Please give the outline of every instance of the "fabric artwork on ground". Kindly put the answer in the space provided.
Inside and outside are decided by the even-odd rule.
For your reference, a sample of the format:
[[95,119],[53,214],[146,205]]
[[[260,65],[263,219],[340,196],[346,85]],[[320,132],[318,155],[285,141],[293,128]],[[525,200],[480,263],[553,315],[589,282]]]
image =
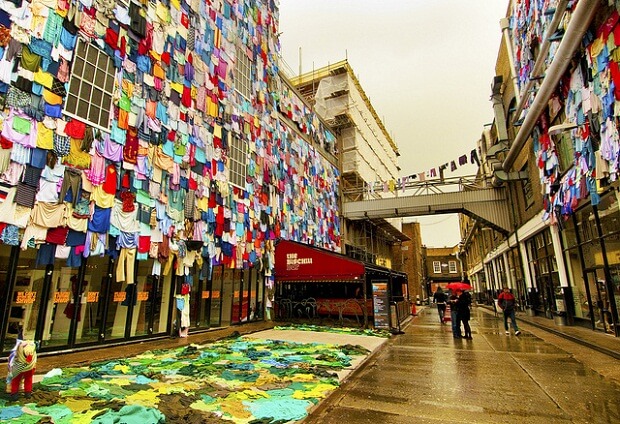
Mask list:
[[338,346],[323,344],[253,339],[240,337],[202,346],[196,345],[170,350],[154,350],[126,359],[94,363],[88,367],[55,369],[46,374],[41,382],[36,384],[31,398],[23,405],[12,405],[0,399],[0,421],[14,423],[59,422],[66,423],[111,423],[118,422],[142,424],[170,422],[199,423],[203,422],[230,421],[237,423],[291,421],[303,419],[310,408],[338,387],[339,381],[336,372],[350,366],[354,357],[367,355],[370,351],[360,346]]
[[332,327],[309,324],[293,324],[291,325],[273,327],[277,330],[291,330],[306,331],[325,332],[341,334],[358,335],[363,335],[388,338],[392,335],[389,331],[377,329],[369,329],[345,327]]

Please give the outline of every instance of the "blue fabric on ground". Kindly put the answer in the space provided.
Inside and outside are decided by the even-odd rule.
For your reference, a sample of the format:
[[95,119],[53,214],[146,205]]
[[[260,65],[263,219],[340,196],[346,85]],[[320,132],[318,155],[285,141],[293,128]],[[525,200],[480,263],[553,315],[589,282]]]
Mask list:
[[254,401],[244,401],[243,403],[253,415],[255,417],[259,419],[266,418],[272,418],[273,421],[284,420],[284,421],[301,420],[307,416],[307,409],[314,405],[310,402],[305,400],[291,399],[284,399],[272,398],[268,399],[262,398]]

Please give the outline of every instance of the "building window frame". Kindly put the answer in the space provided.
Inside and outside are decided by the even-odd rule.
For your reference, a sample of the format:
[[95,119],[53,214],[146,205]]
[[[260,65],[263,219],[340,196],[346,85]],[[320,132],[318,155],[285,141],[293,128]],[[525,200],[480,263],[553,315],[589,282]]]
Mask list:
[[109,132],[109,125],[112,114],[115,82],[115,69],[113,60],[93,43],[88,43],[79,38],[75,50],[68,90],[63,112],[67,116],[74,118],[100,130]]
[[448,262],[449,268],[449,273],[454,274],[458,273],[457,264],[457,262],[455,261],[450,261]]
[[236,64],[234,70],[234,76],[235,90],[242,96],[248,100],[251,100],[252,88],[252,61],[246,51],[245,47],[236,46]]
[[441,262],[439,261],[433,261],[433,272],[436,274],[440,274],[441,272]]
[[248,145],[242,138],[235,134],[232,134],[230,138],[228,157],[228,166],[229,176],[228,180],[231,184],[240,188],[245,189],[245,185],[247,177],[248,149]]

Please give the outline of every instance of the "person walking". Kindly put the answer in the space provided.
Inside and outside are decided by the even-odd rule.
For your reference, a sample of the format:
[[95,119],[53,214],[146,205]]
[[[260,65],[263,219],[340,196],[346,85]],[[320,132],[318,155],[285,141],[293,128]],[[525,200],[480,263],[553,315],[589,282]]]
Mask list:
[[444,320],[446,308],[447,295],[439,285],[436,291],[433,296],[433,301],[437,306],[440,322],[442,324],[444,324]]
[[456,340],[462,338],[460,323],[458,320],[457,305],[458,296],[459,292],[452,291],[449,297],[447,302],[450,306],[451,318],[452,330],[453,336]]
[[509,335],[510,333],[508,323],[508,319],[510,318],[512,326],[515,332],[516,337],[521,333],[518,327],[516,320],[515,312],[516,302],[514,295],[510,291],[509,287],[503,287],[503,292],[499,294],[498,299],[498,306],[502,309],[504,317],[504,325],[506,334]]
[[471,328],[469,323],[471,315],[470,312],[471,299],[471,295],[466,291],[464,291],[459,293],[456,303],[457,317],[457,322],[462,323],[463,325],[464,333],[463,338],[470,340],[472,339]]

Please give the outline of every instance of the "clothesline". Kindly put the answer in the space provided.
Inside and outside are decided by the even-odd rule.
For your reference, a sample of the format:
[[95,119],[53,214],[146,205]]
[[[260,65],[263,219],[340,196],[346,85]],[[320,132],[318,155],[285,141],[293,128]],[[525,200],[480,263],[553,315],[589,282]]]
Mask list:
[[[439,178],[443,180],[445,171],[449,166],[450,172],[454,172],[460,167],[468,165],[468,154],[462,154],[456,159],[426,171],[412,174],[387,181],[376,181],[368,182],[366,187],[368,194],[379,192],[394,192],[400,189],[404,192],[409,182],[414,180],[425,181],[430,178]],[[469,164],[476,163],[478,167],[481,166],[477,149],[471,149],[469,156]]]

